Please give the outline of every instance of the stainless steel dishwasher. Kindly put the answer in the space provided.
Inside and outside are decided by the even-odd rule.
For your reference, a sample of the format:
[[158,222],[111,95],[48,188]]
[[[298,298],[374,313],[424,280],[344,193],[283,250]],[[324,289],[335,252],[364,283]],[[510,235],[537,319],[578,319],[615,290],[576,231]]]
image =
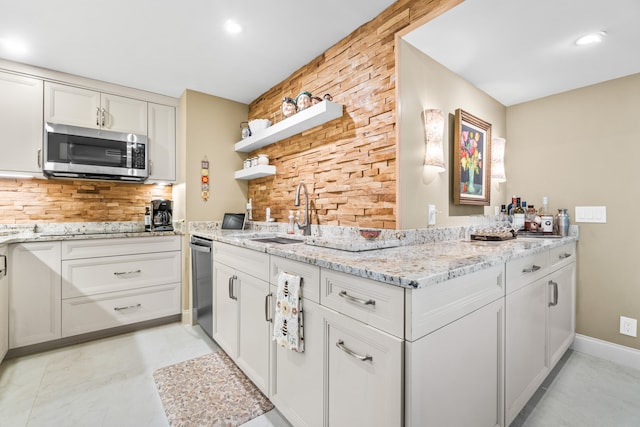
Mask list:
[[213,266],[212,241],[201,237],[192,236],[190,240],[192,275],[192,311],[193,321],[199,324],[208,335],[212,338],[213,324],[213,309],[212,304],[213,282]]

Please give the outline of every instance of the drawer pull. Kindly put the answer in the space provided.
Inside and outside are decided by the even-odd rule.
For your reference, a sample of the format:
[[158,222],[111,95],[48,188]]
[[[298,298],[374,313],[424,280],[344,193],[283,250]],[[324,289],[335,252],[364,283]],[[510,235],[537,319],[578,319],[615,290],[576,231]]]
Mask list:
[[373,360],[372,356],[368,355],[364,356],[358,354],[354,352],[345,346],[343,340],[339,340],[336,342],[336,346],[349,355],[359,360],[364,361],[371,361]]
[[571,254],[569,253],[564,253],[559,255],[559,259],[565,259],[571,257]]
[[530,273],[535,272],[541,269],[541,266],[535,265],[535,263],[532,267],[526,268],[521,271],[524,273]]
[[114,311],[119,311],[133,309],[141,307],[141,305],[139,302],[138,304],[129,306],[119,307],[114,307]]
[[237,276],[235,275],[230,277],[229,276],[228,288],[229,298],[235,300],[239,299],[234,294],[234,283],[237,278]]
[[553,301],[548,303],[549,308],[550,307],[555,306],[558,304],[558,283],[553,281],[549,281],[548,284],[551,286],[553,286]]
[[137,270],[125,272],[114,272],[113,274],[116,276],[123,276],[128,275],[139,274],[141,273],[141,269],[139,269]]
[[370,300],[372,299],[366,300],[358,298],[348,295],[346,291],[340,291],[339,296],[353,302],[358,303],[364,305],[374,305],[375,307],[375,300]]

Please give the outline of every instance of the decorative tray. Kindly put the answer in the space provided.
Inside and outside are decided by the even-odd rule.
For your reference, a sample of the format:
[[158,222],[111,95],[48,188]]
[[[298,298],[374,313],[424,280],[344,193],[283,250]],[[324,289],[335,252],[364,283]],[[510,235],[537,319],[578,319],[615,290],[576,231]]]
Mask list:
[[470,240],[485,241],[501,241],[510,240],[516,238],[517,233],[512,230],[507,231],[496,231],[480,232],[470,235]]

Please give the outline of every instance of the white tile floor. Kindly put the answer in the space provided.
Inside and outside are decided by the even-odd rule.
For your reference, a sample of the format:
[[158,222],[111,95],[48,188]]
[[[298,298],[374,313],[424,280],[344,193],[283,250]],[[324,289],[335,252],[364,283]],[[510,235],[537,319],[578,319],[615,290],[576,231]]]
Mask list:
[[[174,323],[37,354],[5,360],[0,366],[0,427],[82,427],[115,426],[120,427],[169,426],[156,390],[152,374],[156,369],[206,354],[218,348],[199,328]],[[245,423],[244,427],[289,427],[276,410]]]
[[582,353],[569,350],[511,425],[510,427],[640,427],[640,371],[622,366]]
[[[218,348],[199,328],[174,323],[38,354],[5,360],[0,366],[0,427],[99,427],[121,427],[168,426],[151,374],[158,368],[203,355]],[[640,427],[640,371],[622,367],[601,359],[577,352],[568,352],[527,407],[510,427]],[[247,423],[242,427],[289,427],[288,423],[274,410]]]

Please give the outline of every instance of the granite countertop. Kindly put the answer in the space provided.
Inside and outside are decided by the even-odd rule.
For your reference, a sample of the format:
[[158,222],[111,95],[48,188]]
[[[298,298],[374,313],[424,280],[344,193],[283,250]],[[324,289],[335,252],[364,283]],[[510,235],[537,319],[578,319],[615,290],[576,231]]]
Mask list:
[[[416,230],[384,230],[383,239],[399,239],[398,246],[379,249],[365,250],[359,252],[340,250],[316,246],[304,243],[304,239],[311,239],[315,237],[293,236],[270,230],[254,231],[220,230],[208,227],[194,226],[190,222],[189,233],[200,237],[268,253],[273,255],[375,280],[393,285],[414,289],[421,288],[478,271],[550,248],[577,241],[577,226],[572,231],[572,235],[560,238],[520,238],[499,242],[471,241],[464,237],[470,232],[460,227],[451,228]],[[266,236],[280,236],[300,239],[300,243],[286,244],[256,242],[250,239]],[[352,239],[357,240],[362,238],[353,234]],[[341,240],[348,236],[339,236]]]
[[0,245],[15,243],[46,241],[116,238],[129,237],[140,237],[178,235],[184,234],[182,223],[174,224],[174,231],[160,231],[150,232],[144,231],[144,223],[140,222],[80,222],[76,223],[52,223],[16,225],[0,225]]

